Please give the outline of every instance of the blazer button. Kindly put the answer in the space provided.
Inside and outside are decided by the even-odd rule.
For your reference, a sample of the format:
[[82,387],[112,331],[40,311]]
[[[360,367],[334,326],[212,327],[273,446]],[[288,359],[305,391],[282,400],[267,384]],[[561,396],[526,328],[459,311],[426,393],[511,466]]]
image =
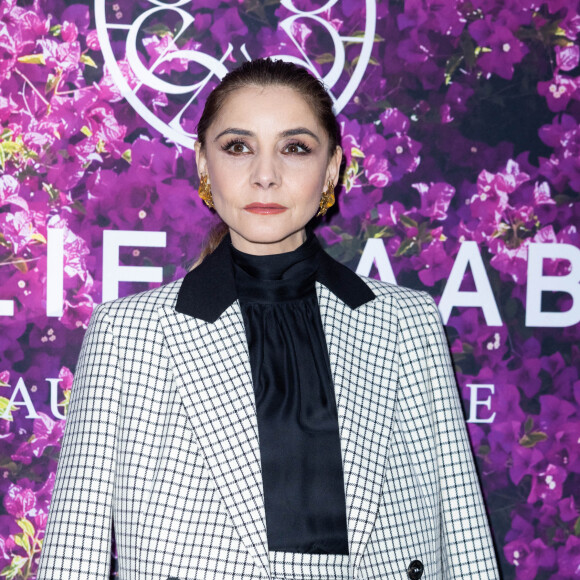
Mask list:
[[410,580],[418,580],[423,576],[424,567],[421,561],[417,560],[413,560],[409,565],[407,571],[407,575]]

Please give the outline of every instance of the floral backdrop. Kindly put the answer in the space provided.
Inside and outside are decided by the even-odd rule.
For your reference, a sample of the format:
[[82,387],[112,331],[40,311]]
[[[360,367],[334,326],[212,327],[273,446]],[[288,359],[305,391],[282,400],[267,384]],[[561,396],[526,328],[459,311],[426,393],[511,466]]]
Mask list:
[[[477,242],[503,326],[488,326],[480,307],[453,308],[446,327],[467,416],[473,384],[494,384],[488,417],[495,413],[493,423],[468,423],[504,579],[580,579],[580,326],[534,327],[525,324],[528,245],[532,243],[558,243],[579,247],[580,187],[580,17],[576,0],[412,0],[377,3],[375,35],[370,60],[358,88],[340,114],[346,165],[337,208],[318,224],[318,234],[331,254],[355,270],[368,238],[383,240],[398,284],[427,290],[439,301],[462,242]],[[193,151],[160,135],[125,100],[102,54],[92,2],[53,0],[1,0],[0,13],[0,299],[13,301],[0,320],[0,579],[35,578],[77,356],[94,305],[102,300],[104,230],[165,231],[166,247],[123,247],[119,257],[121,265],[163,267],[164,283],[185,275],[215,218],[198,198]],[[292,31],[299,44],[289,43],[279,24],[288,14],[288,2],[201,0],[195,3],[196,19],[189,33],[180,38],[180,48],[225,51],[225,44],[244,45],[251,56],[309,53],[314,68],[323,76],[333,62],[332,46],[323,30],[297,20]],[[64,251],[63,316],[47,316],[48,230],[60,230]],[[324,17],[345,37],[360,38],[364,3],[345,0],[329,4]],[[146,64],[158,59],[171,41],[176,29],[154,23],[141,32],[139,58]],[[159,119],[175,115],[175,98],[144,88],[141,96]],[[150,2],[106,2],[110,18],[132,18]],[[568,292],[544,293],[542,308],[556,312],[570,310],[573,300]],[[176,84],[186,75],[200,74],[177,57],[159,71]],[[361,48],[355,41],[345,44],[344,85],[354,70]],[[122,37],[111,35],[111,46],[130,86],[135,87],[125,57]],[[188,110],[183,126],[191,132],[213,79]],[[566,276],[573,267],[568,260],[552,260],[545,263],[545,274]],[[120,283],[121,295],[143,290],[148,283]],[[236,50],[223,61],[229,70],[244,59]],[[475,281],[467,271],[461,289],[472,289]],[[304,11],[318,6],[302,0],[296,4]]]

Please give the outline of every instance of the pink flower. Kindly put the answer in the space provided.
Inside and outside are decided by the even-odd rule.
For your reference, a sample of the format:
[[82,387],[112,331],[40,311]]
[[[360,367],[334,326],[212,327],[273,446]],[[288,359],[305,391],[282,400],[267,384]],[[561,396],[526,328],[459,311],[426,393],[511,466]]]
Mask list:
[[455,194],[455,188],[447,183],[415,183],[411,185],[418,191],[421,196],[421,207],[419,211],[420,214],[433,220],[445,220],[447,217],[447,211],[452,198]]
[[36,504],[36,497],[33,490],[19,486],[20,485],[11,484],[7,493],[4,497],[4,505],[8,513],[17,519],[23,518],[30,514],[32,515]]
[[562,494],[563,484],[567,476],[566,470],[558,466],[550,464],[543,470],[532,477],[532,487],[527,501],[531,504],[539,500],[550,503],[555,503],[561,498]]
[[61,36],[64,41],[69,43],[76,41],[78,34],[78,30],[76,26],[73,22],[65,21],[62,25],[61,32]]
[[555,46],[556,60],[558,68],[565,71],[571,71],[579,65],[580,61],[580,47],[576,45],[570,46]]
[[100,50],[100,46],[97,32],[96,30],[92,30],[87,34],[86,39],[87,47],[91,50],[95,51],[99,51]]
[[60,370],[58,377],[61,380],[59,384],[60,388],[64,391],[68,391],[71,390],[74,378],[72,372],[66,366],[62,366]]
[[542,81],[538,82],[538,93],[546,98],[548,106],[552,111],[557,112],[564,111],[567,107],[571,99],[575,99],[580,100],[580,78],[574,78],[560,75],[556,73],[551,81]]

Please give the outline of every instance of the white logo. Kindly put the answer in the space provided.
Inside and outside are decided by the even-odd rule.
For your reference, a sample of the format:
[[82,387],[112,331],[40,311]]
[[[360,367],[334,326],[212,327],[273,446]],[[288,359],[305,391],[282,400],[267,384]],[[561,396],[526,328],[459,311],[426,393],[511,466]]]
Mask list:
[[[198,97],[210,81],[222,78],[237,65],[231,62],[232,57],[237,56],[236,61],[267,56],[301,65],[323,81],[334,102],[334,110],[337,115],[351,99],[361,81],[369,61],[374,40],[376,20],[376,0],[360,0],[360,25],[356,26],[351,36],[341,36],[331,15],[332,7],[340,7],[340,0],[329,0],[322,6],[304,11],[293,4],[294,0],[281,0],[280,5],[284,17],[278,23],[279,47],[288,47],[289,54],[261,54],[252,43],[220,38],[225,49],[217,49],[214,55],[203,52],[195,38],[197,32],[194,24],[197,17],[201,21],[204,13],[196,12],[195,0],[94,0],[97,32],[105,62],[115,83],[123,96],[143,119],[169,139],[186,147],[193,148],[196,136],[194,128],[201,111]],[[315,32],[322,40],[325,50],[323,58],[308,53],[303,35],[305,31]],[[325,61],[323,77],[312,60]],[[153,39],[158,43],[153,52],[147,50]],[[216,1],[216,6],[223,7],[224,3]],[[352,17],[348,26],[352,29]],[[163,102],[158,98],[163,93]]]

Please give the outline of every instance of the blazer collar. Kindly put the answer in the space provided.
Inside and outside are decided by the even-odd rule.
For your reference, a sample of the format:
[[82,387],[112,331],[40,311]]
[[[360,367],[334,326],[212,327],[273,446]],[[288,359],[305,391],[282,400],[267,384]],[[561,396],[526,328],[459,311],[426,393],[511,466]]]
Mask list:
[[[231,239],[228,233],[219,245],[199,266],[188,273],[184,278],[178,294],[175,311],[209,322],[215,322],[237,298],[231,251]],[[375,298],[375,294],[364,281],[347,267],[333,259],[321,249],[320,263],[316,279],[353,310]]]

